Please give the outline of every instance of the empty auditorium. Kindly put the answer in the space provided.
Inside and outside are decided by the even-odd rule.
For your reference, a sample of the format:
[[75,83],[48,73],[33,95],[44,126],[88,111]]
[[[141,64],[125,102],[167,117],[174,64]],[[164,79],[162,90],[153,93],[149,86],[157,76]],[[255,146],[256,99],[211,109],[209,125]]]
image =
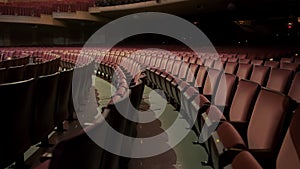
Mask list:
[[0,169],[300,169],[300,1],[296,0],[0,0],[0,128],[2,135],[0,141]]

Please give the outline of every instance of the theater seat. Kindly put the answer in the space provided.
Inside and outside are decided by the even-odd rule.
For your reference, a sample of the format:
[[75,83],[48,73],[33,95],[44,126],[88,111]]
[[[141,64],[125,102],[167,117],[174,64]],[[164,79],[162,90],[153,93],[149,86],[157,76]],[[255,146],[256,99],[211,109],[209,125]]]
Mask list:
[[266,87],[272,89],[286,94],[287,93],[292,79],[293,73],[294,72],[290,70],[280,69],[273,68],[270,73],[269,78],[267,82],[267,83]]
[[263,65],[264,63],[264,61],[262,60],[253,59],[251,62],[251,64],[255,66],[259,65]]
[[280,64],[278,61],[265,61],[264,66],[267,66],[273,68],[279,68]]
[[196,71],[195,84],[194,82],[194,87],[198,88],[200,93],[202,93],[204,85],[207,75],[207,67],[203,66],[199,66],[199,68],[197,72]]
[[252,59],[241,59],[240,58],[239,63],[247,64],[250,64],[251,60]]
[[25,67],[26,66],[23,65],[19,66],[9,67],[7,70],[7,78],[6,83],[15,82],[24,80],[24,75]]
[[[296,169],[300,168],[300,160],[299,162],[300,154],[300,148],[299,150],[300,138],[298,132],[300,129],[300,109],[298,108],[295,113],[289,126],[289,128],[285,135],[285,137],[280,149],[279,153],[276,159],[276,169]],[[262,169],[262,167],[253,156],[252,154],[247,151],[243,151],[236,156],[232,162],[231,165],[226,166],[225,169]],[[275,161],[272,162],[275,163]]]
[[299,69],[299,63],[281,63],[280,68],[283,69],[292,70],[293,72],[297,72]]
[[257,83],[262,86],[265,86],[266,83],[269,76],[269,75],[271,68],[266,66],[261,66],[257,65],[259,66],[254,66],[254,67],[251,74],[250,81],[256,82]]
[[1,95],[0,100],[1,111],[2,113],[0,127],[1,133],[3,137],[0,141],[0,168],[4,168],[8,165],[12,163],[13,161],[17,161],[16,167],[22,167],[24,161],[23,154],[31,145],[30,131],[33,122],[32,119],[32,104],[33,104],[32,100],[34,92],[34,79],[31,79],[17,82],[0,84],[0,91]]
[[33,115],[32,118],[33,118],[32,125],[32,132],[31,136],[33,145],[41,141],[43,146],[47,146],[48,144],[48,136],[54,128],[54,120],[56,108],[57,100],[57,89],[58,83],[59,73],[55,73],[55,74],[43,76],[39,76],[36,82],[35,90],[34,95]]
[[263,88],[260,92],[257,99],[250,119],[248,128],[246,138],[241,137],[239,134],[231,124],[227,122],[222,123],[217,130],[213,135],[212,140],[212,146],[215,154],[217,158],[214,159],[214,165],[216,166],[223,167],[232,161],[235,155],[235,151],[231,148],[246,149],[255,154],[254,156],[258,159],[260,164],[264,166],[269,166],[270,164],[276,157],[284,135],[286,131],[286,126],[288,125],[292,110],[291,99],[288,97],[276,91]]
[[289,90],[288,95],[298,103],[300,103],[300,84],[299,86],[300,82],[300,72],[299,72],[297,73],[296,73],[293,80]]
[[215,93],[217,89],[220,78],[223,72],[219,70],[213,69],[208,69],[207,71],[207,75],[205,79],[205,82],[203,88],[202,94],[208,98],[210,101],[212,97]]
[[246,64],[240,63],[238,67],[238,69],[236,75],[239,79],[249,79],[250,74],[252,70],[252,67],[254,67],[250,64]]
[[213,68],[219,70],[224,70],[224,65],[222,61],[220,60],[215,60]]
[[0,68],[0,83],[5,83],[7,76],[7,69],[5,68]]
[[228,116],[230,121],[245,122],[249,121],[251,114],[252,109],[253,111],[254,102],[260,89],[260,86],[256,83],[250,81],[242,80],[240,80],[238,85],[234,95],[230,109],[229,116]]
[[71,89],[72,85],[72,75],[73,69],[68,69],[70,70],[62,71],[60,72],[58,80],[56,106],[56,108],[54,116],[54,120],[55,126],[57,126],[59,131],[63,131],[63,121],[67,119],[69,114],[68,103],[69,105],[69,100],[74,98],[70,98]]
[[224,109],[224,112],[227,112],[229,107],[231,106],[232,99],[234,95],[237,85],[238,79],[235,75],[226,73],[221,75],[220,81],[218,85],[217,90],[214,96],[212,96],[212,98],[211,103],[216,106],[222,109]]
[[219,123],[219,121],[227,121],[232,123],[235,127],[239,127],[238,129],[239,131],[244,130],[243,132],[245,132],[249,121],[250,119],[254,104],[255,99],[256,100],[260,87],[258,84],[250,81],[244,80],[240,80],[236,90],[230,107],[228,111],[224,111],[224,110],[215,105],[211,105],[210,108],[206,110],[206,112],[202,114],[201,124],[201,129],[205,124],[205,127],[210,128],[215,123]]
[[282,63],[293,63],[294,62],[294,58],[290,57],[292,58],[281,58],[280,61]]
[[235,74],[238,66],[238,63],[236,62],[227,62],[225,68],[225,73],[234,74]]
[[29,64],[25,66],[24,78],[27,79],[32,78],[36,78],[38,73],[39,68],[37,68],[41,65],[39,64]]

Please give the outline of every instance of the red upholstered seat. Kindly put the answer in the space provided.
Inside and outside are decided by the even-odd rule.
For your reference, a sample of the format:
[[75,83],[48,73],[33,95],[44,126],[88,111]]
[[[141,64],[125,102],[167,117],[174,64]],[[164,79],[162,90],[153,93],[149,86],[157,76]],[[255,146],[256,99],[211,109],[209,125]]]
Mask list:
[[258,83],[260,85],[265,86],[267,79],[268,79],[271,68],[266,66],[261,66],[257,65],[259,66],[254,66],[251,74],[250,81],[252,81]]
[[227,62],[225,68],[225,73],[234,74],[235,74],[238,66],[238,63],[236,62]]
[[[300,137],[298,133],[300,129],[300,109],[298,108],[295,113],[292,120],[286,133],[278,155],[276,159],[276,165],[276,169],[296,169],[300,168],[300,160],[299,162],[300,154]],[[262,169],[262,167],[258,162],[253,156],[252,154],[247,151],[242,151],[235,157],[231,164],[225,167],[227,169]],[[275,164],[274,164],[273,169],[275,165]],[[275,163],[275,161],[272,162]]]
[[292,79],[293,71],[290,70],[280,69],[273,68],[270,73],[270,74],[266,87],[283,93],[287,93]]
[[236,75],[238,77],[240,78],[238,79],[249,79],[253,66],[250,64],[246,64],[240,63],[238,67],[238,69]]
[[[255,153],[255,157],[258,158],[260,163],[262,162],[266,165],[270,165],[269,163],[276,157],[276,153],[281,143],[283,136],[286,132],[285,125],[288,124],[291,113],[291,100],[286,96],[278,92],[271,90],[265,89],[261,89],[255,104],[252,115],[250,119],[248,128],[247,133],[247,137],[242,139],[246,142],[241,142],[242,137],[237,135],[237,133],[233,127],[228,127],[231,125],[226,122],[222,123],[215,133],[213,138],[220,138],[217,140],[214,139],[212,143],[213,147],[218,147],[218,145],[222,145],[225,149],[229,149],[233,147],[237,148],[241,148],[245,145],[250,152]],[[232,160],[230,156],[222,155],[217,153],[218,158],[215,162],[221,166],[228,162],[228,159]],[[230,150],[228,151],[225,150],[223,153],[230,153]]]
[[265,61],[264,66],[267,66],[273,68],[279,68],[280,64],[278,61]]

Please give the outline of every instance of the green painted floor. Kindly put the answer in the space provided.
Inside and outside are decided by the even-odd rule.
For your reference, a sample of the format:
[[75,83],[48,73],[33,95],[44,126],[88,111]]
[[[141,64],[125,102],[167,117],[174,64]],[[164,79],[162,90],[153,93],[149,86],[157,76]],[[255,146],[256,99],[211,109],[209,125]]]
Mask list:
[[[212,167],[201,166],[201,161],[207,160],[207,154],[201,146],[192,144],[193,141],[196,140],[196,135],[191,131],[187,131],[188,133],[181,142],[174,147],[173,148],[176,155],[176,164],[173,165],[173,168],[180,169],[209,169]],[[179,114],[180,118],[179,112],[175,111],[173,106],[167,103],[164,110],[162,113],[156,113],[156,116],[161,123],[160,127],[164,130],[166,130],[171,126]],[[101,99],[100,103],[100,107],[107,104],[110,98],[111,94],[111,87],[110,83],[106,81],[99,78],[95,78],[95,85],[96,89],[98,89]],[[149,95],[152,91],[152,89],[148,87],[145,87],[142,104],[150,105],[149,99]],[[158,163],[167,163],[167,161],[162,161],[158,162],[156,161],[152,163],[156,163],[155,165],[140,167],[135,166],[131,168],[160,168],[164,169],[163,165],[156,164]],[[187,125],[183,125],[182,128],[184,130],[189,130]],[[155,100],[151,103],[155,111]],[[184,119],[179,118],[179,121],[184,121]],[[161,102],[157,101],[157,104],[162,104]],[[173,140],[168,140],[171,141]]]

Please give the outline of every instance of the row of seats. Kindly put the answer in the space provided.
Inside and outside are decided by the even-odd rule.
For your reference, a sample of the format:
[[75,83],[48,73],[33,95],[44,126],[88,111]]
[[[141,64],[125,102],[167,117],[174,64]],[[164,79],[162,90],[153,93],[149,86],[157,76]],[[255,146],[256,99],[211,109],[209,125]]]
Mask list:
[[135,3],[147,1],[150,1],[148,0],[96,0],[95,5],[98,6],[110,6],[121,5]]
[[33,78],[27,80],[9,83],[4,83],[0,85],[0,89],[2,94],[1,101],[1,107],[4,114],[3,120],[1,123],[1,130],[6,138],[1,141],[2,148],[1,149],[1,155],[0,159],[2,168],[9,164],[14,160],[16,160],[18,165],[22,165],[22,155],[30,146],[42,141],[43,146],[48,144],[48,136],[55,126],[61,125],[62,121],[63,120],[67,119],[68,107],[71,92],[72,70],[62,72]]
[[[90,51],[86,51],[81,54],[79,54],[78,50],[75,51],[54,50],[53,53],[60,53],[63,60],[68,57],[68,60],[72,62],[80,73],[79,78],[75,77],[75,80],[79,82],[80,85],[76,85],[72,87],[73,91],[71,92],[74,99],[70,99],[75,102],[74,104],[74,109],[80,109],[80,106],[76,108],[76,105],[85,104],[87,98],[86,94],[91,83],[89,76],[83,76],[81,75],[92,74],[94,67],[93,61],[89,66],[84,66],[77,61],[79,60],[86,64],[86,57],[91,56],[96,57],[96,62],[98,74],[103,76],[104,74],[108,77],[113,77],[112,82],[117,88],[116,94],[112,100],[118,100],[111,103],[110,105],[114,105],[120,101],[126,100],[125,94],[129,87],[127,86],[138,86],[137,80],[143,75],[142,70],[148,68],[145,73],[147,74],[147,81],[164,90],[169,96],[171,102],[177,102],[178,108],[183,115],[187,120],[191,121],[191,125],[194,119],[198,119],[201,125],[197,126],[191,126],[197,134],[200,137],[199,127],[205,126],[202,120],[199,112],[205,112],[209,106],[209,110],[213,109],[211,104],[215,104],[219,108],[223,107],[229,110],[232,108],[232,98],[237,91],[233,88],[229,87],[232,91],[232,95],[225,95],[228,99],[228,104],[226,105],[221,99],[221,104],[217,103],[220,97],[212,97],[215,95],[224,95],[223,91],[227,90],[227,86],[235,86],[236,82],[239,84],[247,80],[240,80],[239,83],[236,76],[228,73],[224,75],[222,71],[204,66],[199,64],[192,64],[188,62],[183,62],[178,58],[183,58],[182,56],[172,58],[172,55],[155,55],[155,57],[136,55],[130,55],[137,49],[121,49],[120,52],[115,52],[107,57],[105,52],[93,49]],[[190,79],[194,82],[195,75],[199,73],[200,68],[205,69],[204,73],[205,77],[199,75],[199,79],[202,79],[205,86],[207,80],[207,87],[200,88],[195,88],[194,84],[188,83],[185,79]],[[120,128],[120,126],[130,126],[133,124],[128,121],[115,122],[112,120],[107,120],[118,130],[119,128],[121,133],[123,131],[126,133],[133,134],[132,129],[128,130],[126,127]],[[108,162],[99,164],[105,166],[109,166],[113,164],[118,164],[119,161],[125,161],[118,158],[119,157],[111,158],[113,155],[108,153],[105,156]],[[160,68],[162,64],[168,65],[169,72]],[[141,94],[138,95],[127,99],[128,100],[141,98]],[[226,82],[234,78],[232,85]],[[187,73],[189,72],[186,68],[193,70],[194,73]],[[139,100],[134,100],[137,102],[132,105],[139,105]],[[207,91],[208,95],[203,95],[203,91]],[[208,152],[213,152],[212,149],[208,147]],[[275,86],[282,86],[282,84],[278,85],[275,82]],[[166,78],[160,78],[161,74]],[[294,87],[288,87],[290,91]],[[159,74],[152,73],[150,72],[159,72]],[[141,93],[139,92],[131,92],[131,94],[135,93]],[[114,60],[110,60],[110,58],[115,58]],[[75,69],[73,75],[76,75]],[[109,119],[115,119],[113,116]],[[296,80],[297,73],[294,78]],[[164,80],[166,79],[171,79],[168,81]],[[227,83],[219,83],[224,81]],[[109,159],[113,159],[110,163]],[[185,90],[178,90],[181,88]],[[211,89],[214,89],[213,93]],[[66,53],[63,57],[62,55]],[[226,66],[228,62],[224,65]],[[177,74],[181,76],[176,76]],[[150,80],[151,78],[155,80]]]
[[7,68],[0,68],[0,83],[7,83],[20,81],[25,80],[31,78],[35,78],[39,76],[52,74],[58,71],[59,67],[60,59],[58,56],[57,58],[50,60],[38,63],[34,63],[21,65],[17,66],[11,66]]
[[[230,163],[235,155],[232,151],[228,151],[228,149],[238,148],[243,150],[260,149],[257,153],[251,151],[256,158],[265,157],[259,160],[261,166],[268,168],[272,168],[275,164],[265,162],[275,160],[284,136],[294,109],[295,101],[299,103],[299,87],[300,73],[297,73],[299,64],[297,64],[297,68],[289,70],[289,67],[271,68],[273,66],[268,65],[269,61],[261,62],[265,65],[253,65],[249,63],[225,62],[225,68],[223,64],[220,70],[205,66],[205,63],[199,64],[184,62],[168,56],[147,58],[146,56],[137,55],[133,58],[125,58],[121,56],[111,56],[111,59],[105,59],[100,62],[100,73],[111,75],[112,73],[105,69],[133,60],[139,63],[141,67],[148,67],[146,70],[147,78],[151,87],[157,87],[163,90],[169,97],[171,102],[175,102],[178,109],[187,120],[191,122],[192,128],[197,134],[202,145],[206,147],[210,157],[218,157],[211,159],[210,164],[217,168],[221,168]],[[202,143],[205,139],[205,136],[209,136],[216,127],[218,132],[215,132],[208,142]],[[242,76],[236,72],[248,72],[248,79]],[[193,120],[198,120],[199,126],[194,126]],[[283,58],[279,67],[286,63]],[[237,69],[249,69],[250,66],[254,68],[247,71]],[[233,121],[234,126],[225,120]],[[221,125],[217,124],[218,120],[222,120]],[[294,157],[299,159],[299,155]],[[294,163],[290,165],[298,165]]]
[[[300,150],[299,149],[299,141],[300,143],[299,137],[296,133],[300,128],[299,119],[300,121],[300,109],[298,108],[293,118],[286,134],[284,138],[284,140],[280,148],[279,153],[275,161],[276,163],[276,169],[282,169],[287,168],[294,169],[299,168],[300,164],[299,163]],[[242,151],[237,154],[234,158],[232,162],[227,166],[225,167],[228,169],[232,168],[233,169],[248,168],[246,169],[262,169],[262,167],[258,162],[253,156],[252,154],[247,151]]]
[[43,1],[43,3],[38,2],[40,1],[19,2],[0,3],[0,15],[26,16],[39,17],[42,15],[40,14],[45,14],[52,15],[52,12],[69,12],[84,11],[88,11],[89,7],[95,6],[94,5],[94,1],[90,0],[79,0],[73,1],[69,0],[67,1]]
[[[12,66],[7,69],[10,78],[14,77],[10,72],[15,72],[14,75],[19,76],[24,75],[24,80],[16,79],[12,82],[0,83],[0,89],[2,93],[1,104],[2,109],[5,114],[1,123],[1,130],[7,138],[1,141],[2,146],[1,151],[0,162],[1,168],[9,165],[12,161],[16,161],[16,167],[23,168],[23,154],[30,146],[40,142],[42,146],[48,146],[48,136],[56,126],[58,131],[63,131],[63,121],[73,117],[73,113],[78,110],[78,105],[82,104],[83,100],[86,96],[86,92],[91,85],[91,75],[93,71],[94,65],[90,57],[84,59],[85,62],[77,65],[73,68],[67,69],[58,68],[60,59],[59,55],[45,52],[45,55],[40,55],[40,60],[45,62],[30,64],[23,66],[19,66],[21,71],[13,71]],[[74,74],[82,77],[75,82],[77,83],[72,83]],[[37,58],[32,60],[39,60]]]
[[[103,120],[104,120],[113,128],[117,131],[125,135],[132,137],[136,137],[136,127],[137,123],[127,119],[123,116],[131,116],[131,119],[137,119],[135,112],[140,105],[144,89],[144,82],[142,79],[138,79],[133,83],[128,83],[126,73],[121,66],[115,66],[114,69],[115,72],[112,80],[112,84],[116,89],[107,106],[103,107],[101,114],[105,117],[102,119],[96,119],[94,124],[85,128],[79,133],[58,143],[55,147],[52,154],[52,158],[46,161],[37,167],[37,169],[68,168],[86,168],[97,169],[101,168],[105,169],[108,168],[115,169],[129,165],[128,164],[128,158],[118,156],[102,149],[91,140],[88,135],[98,135],[100,130],[103,130]],[[119,149],[117,151],[121,152],[130,151],[132,146],[128,145],[128,142],[124,142],[120,139],[113,138],[109,134],[104,136],[106,143],[112,145],[118,145]],[[74,153],[74,147],[83,147],[76,149],[76,153]]]
[[0,68],[7,68],[11,66],[16,66],[25,65],[29,63],[29,61],[30,57],[27,55],[11,57],[6,57],[4,54],[2,58],[1,57]]

